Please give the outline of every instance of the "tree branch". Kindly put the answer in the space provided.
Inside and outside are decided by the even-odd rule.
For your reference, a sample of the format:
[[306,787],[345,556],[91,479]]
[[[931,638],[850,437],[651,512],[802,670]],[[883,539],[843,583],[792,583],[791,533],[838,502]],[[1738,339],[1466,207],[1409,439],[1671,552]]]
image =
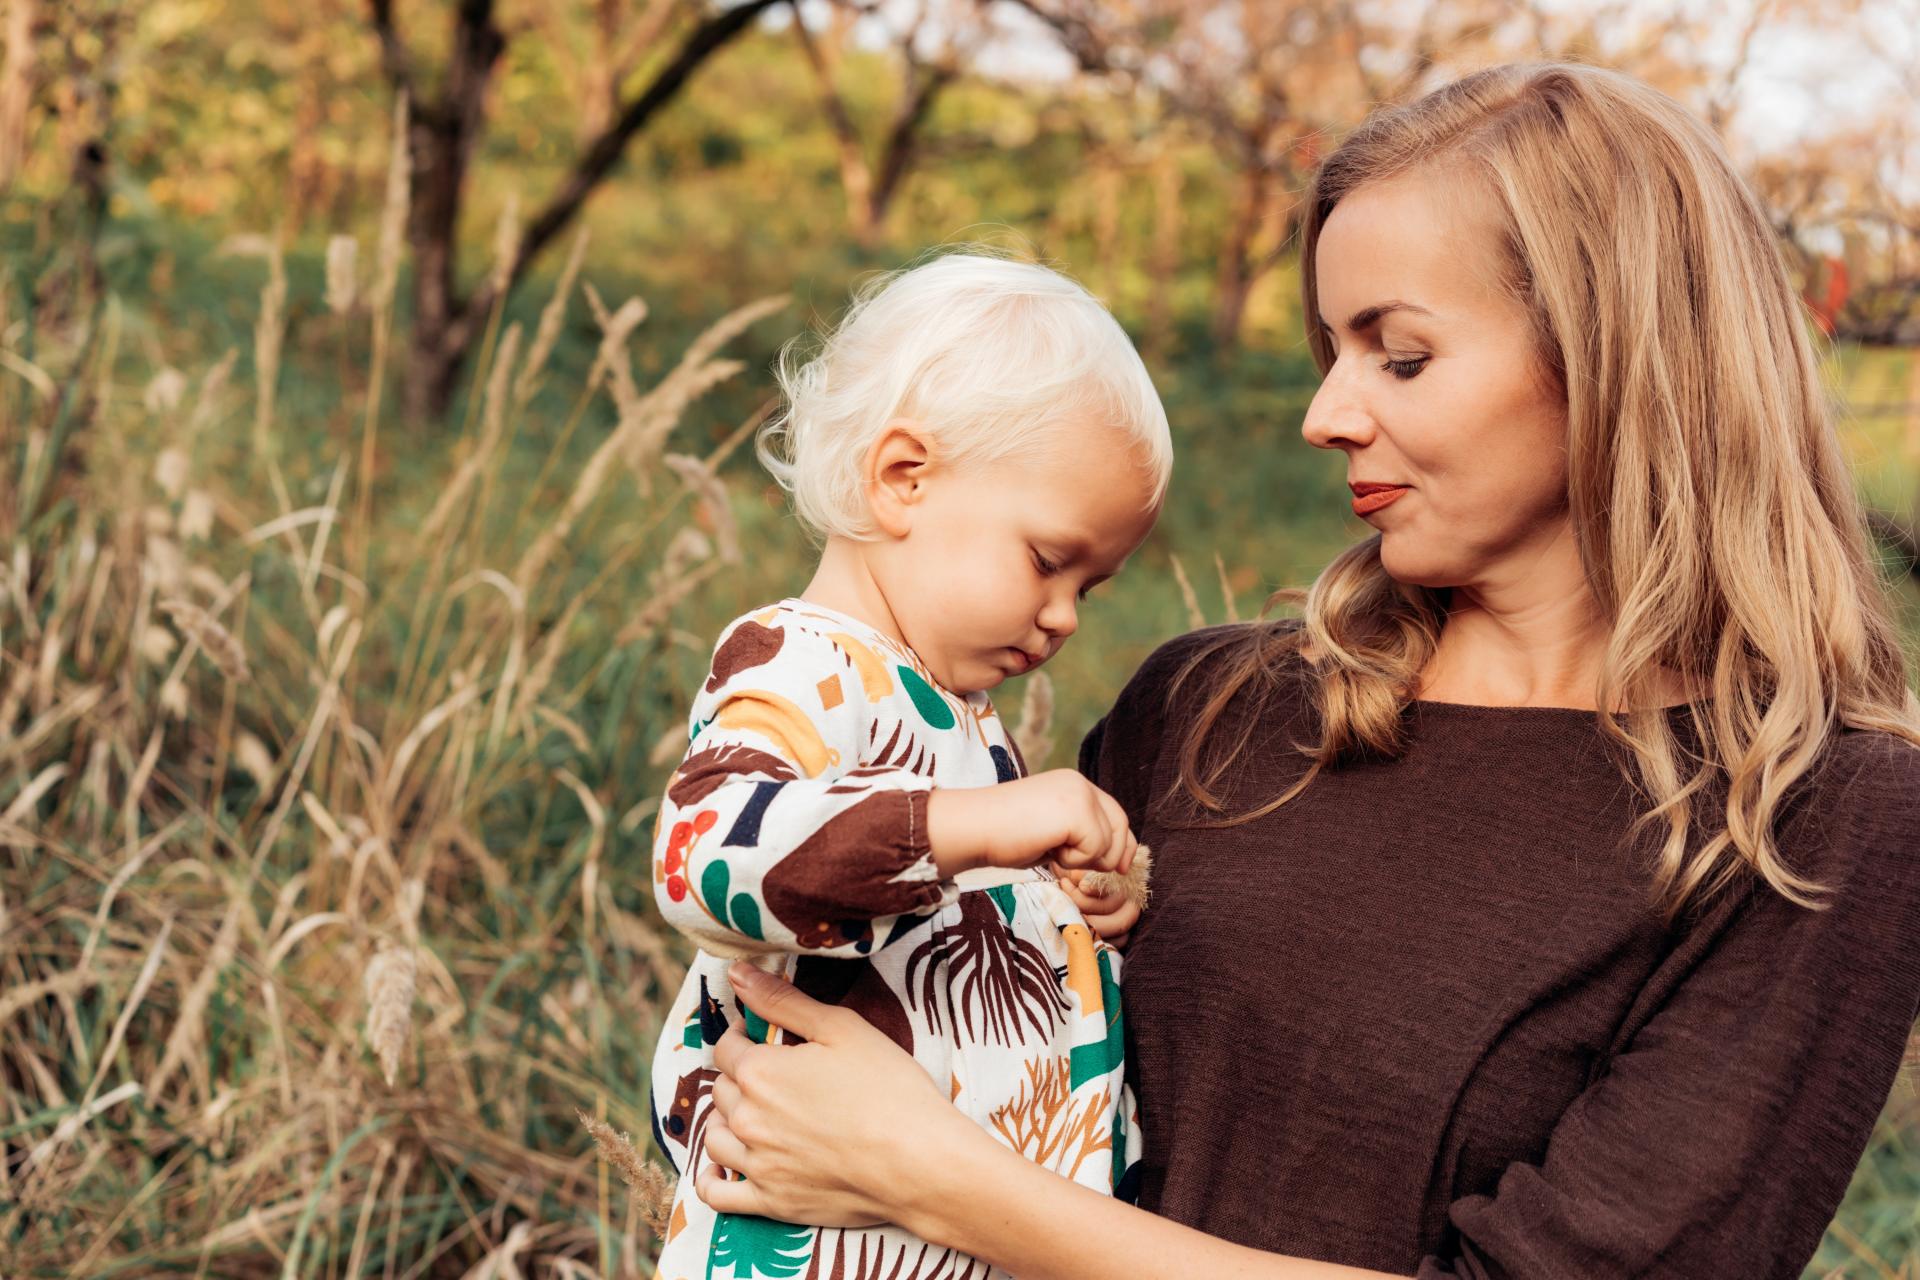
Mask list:
[[392,0],[369,0],[369,16],[380,43],[382,71],[396,92],[405,94],[410,102],[418,102],[418,95],[414,89],[411,58],[394,22]]
[[[690,76],[703,62],[743,32],[760,14],[788,0],[747,0],[708,19],[694,29],[669,63],[652,81],[587,148],[559,188],[526,227],[506,279],[508,289],[524,275],[537,254],[567,226],[590,193],[616,165],[631,139],[682,89]],[[476,313],[483,313],[492,305],[495,286],[491,280],[478,289],[471,303]],[[378,7],[390,0],[371,0]]]

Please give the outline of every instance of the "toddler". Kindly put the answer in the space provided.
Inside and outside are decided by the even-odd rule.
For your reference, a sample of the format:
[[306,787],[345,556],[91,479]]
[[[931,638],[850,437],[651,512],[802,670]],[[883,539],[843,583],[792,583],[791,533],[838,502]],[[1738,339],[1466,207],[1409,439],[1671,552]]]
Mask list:
[[787,411],[760,440],[760,454],[825,548],[804,592],[741,617],[725,628],[691,714],[691,748],[667,786],[654,851],[655,892],[665,917],[701,948],[661,1035],[652,1073],[655,1140],[681,1173],[657,1272],[663,1280],[880,1275],[982,1280],[1002,1273],[892,1227],[821,1229],[713,1212],[696,1195],[718,1040],[735,1018],[759,1041],[770,1028],[736,1001],[725,975],[732,959],[751,956],[816,998],[854,1009],[911,1053],[968,1116],[1029,1158],[1096,1190],[1130,1196],[1140,1132],[1123,1071],[1117,942],[1139,914],[1122,893],[1078,885],[1083,872],[1126,872],[1135,843],[1119,804],[1071,769],[1030,776],[986,691],[1049,660],[1075,631],[1077,602],[1121,567],[1151,529],[1171,472],[1171,446],[1164,410],[1137,354],[1112,316],[1078,285],[1041,266],[954,252],[868,288],[811,362],[781,361]]

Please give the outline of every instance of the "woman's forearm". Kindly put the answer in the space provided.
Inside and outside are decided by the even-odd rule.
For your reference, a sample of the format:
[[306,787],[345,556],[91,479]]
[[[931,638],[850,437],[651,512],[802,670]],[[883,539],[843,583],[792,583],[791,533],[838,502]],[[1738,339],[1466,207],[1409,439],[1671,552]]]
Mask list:
[[1106,1280],[1120,1274],[1139,1280],[1188,1280],[1195,1275],[1226,1280],[1383,1280],[1388,1274],[1266,1253],[1226,1242],[1085,1188],[1019,1156],[979,1129],[971,1129],[973,1137],[923,1167],[928,1171],[902,1208],[899,1224],[928,1241],[974,1256],[1026,1280]]

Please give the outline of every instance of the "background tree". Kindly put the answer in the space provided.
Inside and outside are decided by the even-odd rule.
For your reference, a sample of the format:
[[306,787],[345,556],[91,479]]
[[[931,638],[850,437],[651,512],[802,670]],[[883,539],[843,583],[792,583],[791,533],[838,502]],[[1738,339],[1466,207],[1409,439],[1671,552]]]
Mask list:
[[[459,0],[450,7],[447,54],[436,83],[430,84],[399,26],[393,0],[368,0],[368,17],[379,40],[384,75],[406,104],[412,178],[408,239],[414,257],[413,311],[403,397],[405,414],[415,422],[444,413],[467,356],[499,293],[519,281],[537,255],[574,219],[587,197],[609,176],[629,144],[683,88],[691,75],[766,12],[786,0],[750,0],[720,9],[697,3],[661,6],[630,17],[636,30],[659,43],[639,59],[654,65],[642,88],[609,111],[604,95],[586,94],[605,123],[583,146],[559,184],[527,224],[504,267],[463,290],[458,272],[458,236],[473,152],[487,126],[488,89],[509,38],[497,20],[495,0]],[[608,63],[609,78],[620,67]]]

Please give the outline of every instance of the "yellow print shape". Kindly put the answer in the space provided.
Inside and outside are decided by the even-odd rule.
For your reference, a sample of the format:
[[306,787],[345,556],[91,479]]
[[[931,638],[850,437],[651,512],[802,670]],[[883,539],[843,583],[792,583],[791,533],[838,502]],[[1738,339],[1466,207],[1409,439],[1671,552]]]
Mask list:
[[864,694],[870,703],[878,703],[894,692],[893,680],[886,665],[869,647],[853,637],[843,633],[832,633],[827,637],[845,652],[851,660],[860,679]]
[[765,690],[751,690],[734,695],[718,709],[714,721],[726,729],[753,732],[768,740],[779,754],[798,763],[809,777],[817,777],[828,767],[839,763],[839,753],[827,745],[811,719],[789,699]]

